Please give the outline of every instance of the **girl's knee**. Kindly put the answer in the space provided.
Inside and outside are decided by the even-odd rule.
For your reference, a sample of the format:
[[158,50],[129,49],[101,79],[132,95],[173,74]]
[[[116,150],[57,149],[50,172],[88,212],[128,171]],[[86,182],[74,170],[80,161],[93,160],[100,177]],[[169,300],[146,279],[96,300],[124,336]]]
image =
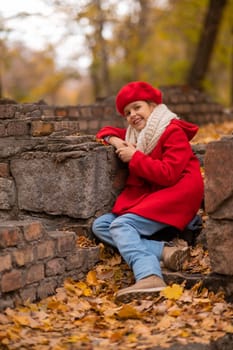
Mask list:
[[97,220],[96,218],[92,224],[92,230],[94,234],[98,234],[99,231],[101,227],[99,218],[97,218]]
[[121,238],[124,233],[122,229],[123,226],[125,226],[125,222],[123,221],[121,217],[116,218],[111,224],[109,228],[109,230],[113,239],[116,241],[117,241]]

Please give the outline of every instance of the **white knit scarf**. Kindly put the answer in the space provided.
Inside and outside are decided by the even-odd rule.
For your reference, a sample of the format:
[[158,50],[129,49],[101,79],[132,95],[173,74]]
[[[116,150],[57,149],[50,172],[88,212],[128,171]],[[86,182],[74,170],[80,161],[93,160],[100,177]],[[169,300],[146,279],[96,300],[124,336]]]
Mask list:
[[136,144],[136,149],[141,151],[146,154],[149,154],[153,150],[157,143],[160,137],[166,128],[170,123],[172,119],[180,119],[175,113],[171,112],[165,104],[158,104],[154,109],[147,120],[146,126],[142,130],[138,132],[130,124],[128,127],[126,133],[126,141],[131,143]]

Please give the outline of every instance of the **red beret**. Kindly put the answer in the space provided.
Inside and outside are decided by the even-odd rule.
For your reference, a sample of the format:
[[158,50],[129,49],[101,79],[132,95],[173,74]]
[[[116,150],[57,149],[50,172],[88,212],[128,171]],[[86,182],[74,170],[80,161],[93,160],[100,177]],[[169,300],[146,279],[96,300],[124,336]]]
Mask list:
[[147,101],[152,101],[156,103],[157,104],[161,104],[162,102],[162,95],[161,91],[155,88],[149,84],[145,82],[139,81],[134,81],[136,82],[131,82],[122,87],[120,91],[118,93],[116,97],[116,107],[119,113],[124,116],[124,109],[129,103],[140,100]]

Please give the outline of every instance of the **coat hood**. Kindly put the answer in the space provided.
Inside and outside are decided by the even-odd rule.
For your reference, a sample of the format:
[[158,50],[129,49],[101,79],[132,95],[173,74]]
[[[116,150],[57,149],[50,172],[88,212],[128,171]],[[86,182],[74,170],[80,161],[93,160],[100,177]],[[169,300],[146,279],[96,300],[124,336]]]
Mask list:
[[175,119],[170,123],[175,124],[182,128],[185,133],[186,134],[189,141],[193,139],[193,138],[196,134],[199,129],[200,128],[196,125],[192,123],[182,120],[179,119]]

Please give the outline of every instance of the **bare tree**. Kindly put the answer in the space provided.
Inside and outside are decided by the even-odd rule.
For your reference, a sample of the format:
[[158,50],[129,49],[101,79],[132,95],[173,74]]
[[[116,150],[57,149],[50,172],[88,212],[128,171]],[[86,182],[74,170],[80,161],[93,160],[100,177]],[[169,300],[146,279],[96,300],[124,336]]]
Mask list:
[[209,65],[211,57],[216,40],[222,17],[224,9],[227,3],[227,0],[210,0],[205,19],[203,25],[201,34],[196,53],[190,70],[187,78],[187,82],[190,86],[198,88],[202,88],[202,83],[208,70]]

